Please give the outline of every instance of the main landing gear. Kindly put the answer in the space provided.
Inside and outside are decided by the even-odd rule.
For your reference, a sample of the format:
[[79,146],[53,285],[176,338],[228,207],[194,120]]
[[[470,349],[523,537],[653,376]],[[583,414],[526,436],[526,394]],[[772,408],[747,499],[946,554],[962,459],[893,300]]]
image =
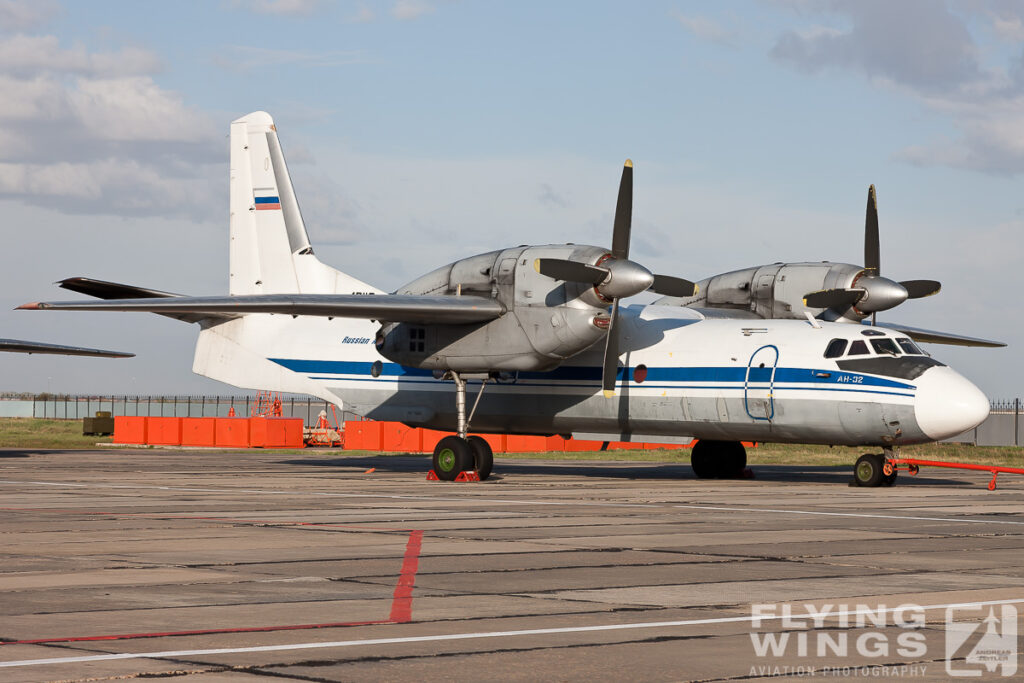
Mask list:
[[721,479],[742,478],[747,463],[745,448],[741,442],[735,441],[713,441],[700,439],[691,450],[691,465],[695,475],[701,479],[717,478]]
[[885,448],[883,454],[876,454],[870,453],[860,456],[856,462],[854,469],[854,477],[852,485],[866,487],[891,486],[895,483],[897,476],[897,469],[890,461],[896,457],[892,448]]
[[[433,470],[439,479],[452,482],[462,471],[475,471],[481,481],[488,478],[493,468],[493,452],[487,441],[480,436],[467,436],[470,422],[489,379],[489,375],[470,375],[449,371],[445,376],[454,380],[456,387],[457,435],[446,436],[440,440],[434,449],[432,458]],[[482,379],[483,383],[467,418],[466,412],[466,383],[467,379]]]

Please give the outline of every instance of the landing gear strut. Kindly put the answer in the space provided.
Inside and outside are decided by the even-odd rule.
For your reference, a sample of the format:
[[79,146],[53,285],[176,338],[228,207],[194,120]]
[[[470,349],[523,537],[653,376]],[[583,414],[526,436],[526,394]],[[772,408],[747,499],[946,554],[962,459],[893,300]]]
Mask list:
[[853,485],[867,487],[891,486],[895,483],[897,476],[897,469],[890,461],[896,457],[892,448],[883,448],[884,453],[878,454],[868,453],[859,457],[855,465]]
[[740,478],[746,466],[746,455],[745,448],[741,442],[735,441],[712,441],[701,439],[691,449],[691,465],[695,475],[700,479],[717,478],[723,479]]
[[[493,466],[493,452],[487,441],[480,437],[467,435],[470,422],[489,379],[488,375],[471,375],[448,371],[444,377],[454,379],[456,391],[457,435],[443,437],[435,447],[432,459],[433,469],[439,480],[452,481],[463,471],[476,471],[480,480],[486,479],[491,473]],[[481,379],[483,383],[468,417],[466,411],[466,384],[468,379]]]

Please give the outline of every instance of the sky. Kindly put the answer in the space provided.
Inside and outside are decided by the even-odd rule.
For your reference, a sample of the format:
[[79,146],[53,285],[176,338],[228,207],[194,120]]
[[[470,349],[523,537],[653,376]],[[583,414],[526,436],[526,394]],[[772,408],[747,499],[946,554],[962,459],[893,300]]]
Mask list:
[[79,275],[194,295],[227,293],[228,123],[250,111],[265,110],[274,117],[311,239],[322,261],[388,291],[456,258],[523,243],[609,243],[619,173],[626,157],[636,164],[632,257],[657,272],[698,280],[720,272],[778,261],[862,262],[864,210],[869,183],[878,188],[882,273],[894,279],[938,279],[942,293],[881,314],[879,319],[1005,341],[1006,350],[928,347],[996,399],[1022,395],[1017,265],[1024,261],[1024,4],[1015,1],[843,0],[502,2],[479,0],[219,0],[182,2],[0,0],[0,221],[3,237],[0,336],[134,351],[134,360],[112,360],[2,354],[0,391],[110,393],[231,393],[235,389],[191,373],[196,326],[146,314],[27,312],[10,310],[25,301],[73,299],[53,282]]

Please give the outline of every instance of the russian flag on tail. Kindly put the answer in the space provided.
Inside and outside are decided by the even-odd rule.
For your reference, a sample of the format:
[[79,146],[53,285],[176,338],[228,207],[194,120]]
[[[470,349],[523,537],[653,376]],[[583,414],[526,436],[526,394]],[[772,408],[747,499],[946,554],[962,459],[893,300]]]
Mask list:
[[263,190],[257,189],[254,192],[254,201],[256,210],[280,210],[281,206],[279,197],[276,192],[276,189]]

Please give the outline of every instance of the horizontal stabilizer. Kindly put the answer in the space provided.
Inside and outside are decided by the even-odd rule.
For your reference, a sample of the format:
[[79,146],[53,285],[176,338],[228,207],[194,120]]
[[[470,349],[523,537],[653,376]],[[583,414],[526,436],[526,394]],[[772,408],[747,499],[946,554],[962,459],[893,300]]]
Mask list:
[[[57,284],[62,288],[105,300],[148,299],[175,298],[181,295],[164,291],[82,277],[74,277],[61,280]],[[235,315],[215,314],[173,313],[167,312],[159,314],[189,323],[197,323],[203,320],[222,321],[233,319]]]
[[62,345],[41,343],[9,339],[0,339],[0,351],[7,352],[15,352],[35,354],[44,354],[67,355],[102,357],[119,358],[134,357],[135,354],[131,353]]
[[262,313],[311,316],[360,318],[391,322],[454,324],[483,322],[499,318],[505,311],[504,307],[495,299],[473,296],[360,295],[310,294],[270,294],[262,295],[195,297],[141,298],[106,301],[73,301],[30,303],[18,307],[28,310],[122,311],[129,312],[149,312],[170,315],[191,314],[205,317]]
[[75,277],[62,280],[56,283],[62,288],[105,300],[118,299],[164,298],[182,296],[177,294],[134,286],[82,277]]
[[988,347],[992,348],[1005,347],[1007,343],[929,330],[888,322],[878,322],[877,326],[898,331],[906,334],[914,340],[923,343],[933,343],[951,345],[979,347]]

